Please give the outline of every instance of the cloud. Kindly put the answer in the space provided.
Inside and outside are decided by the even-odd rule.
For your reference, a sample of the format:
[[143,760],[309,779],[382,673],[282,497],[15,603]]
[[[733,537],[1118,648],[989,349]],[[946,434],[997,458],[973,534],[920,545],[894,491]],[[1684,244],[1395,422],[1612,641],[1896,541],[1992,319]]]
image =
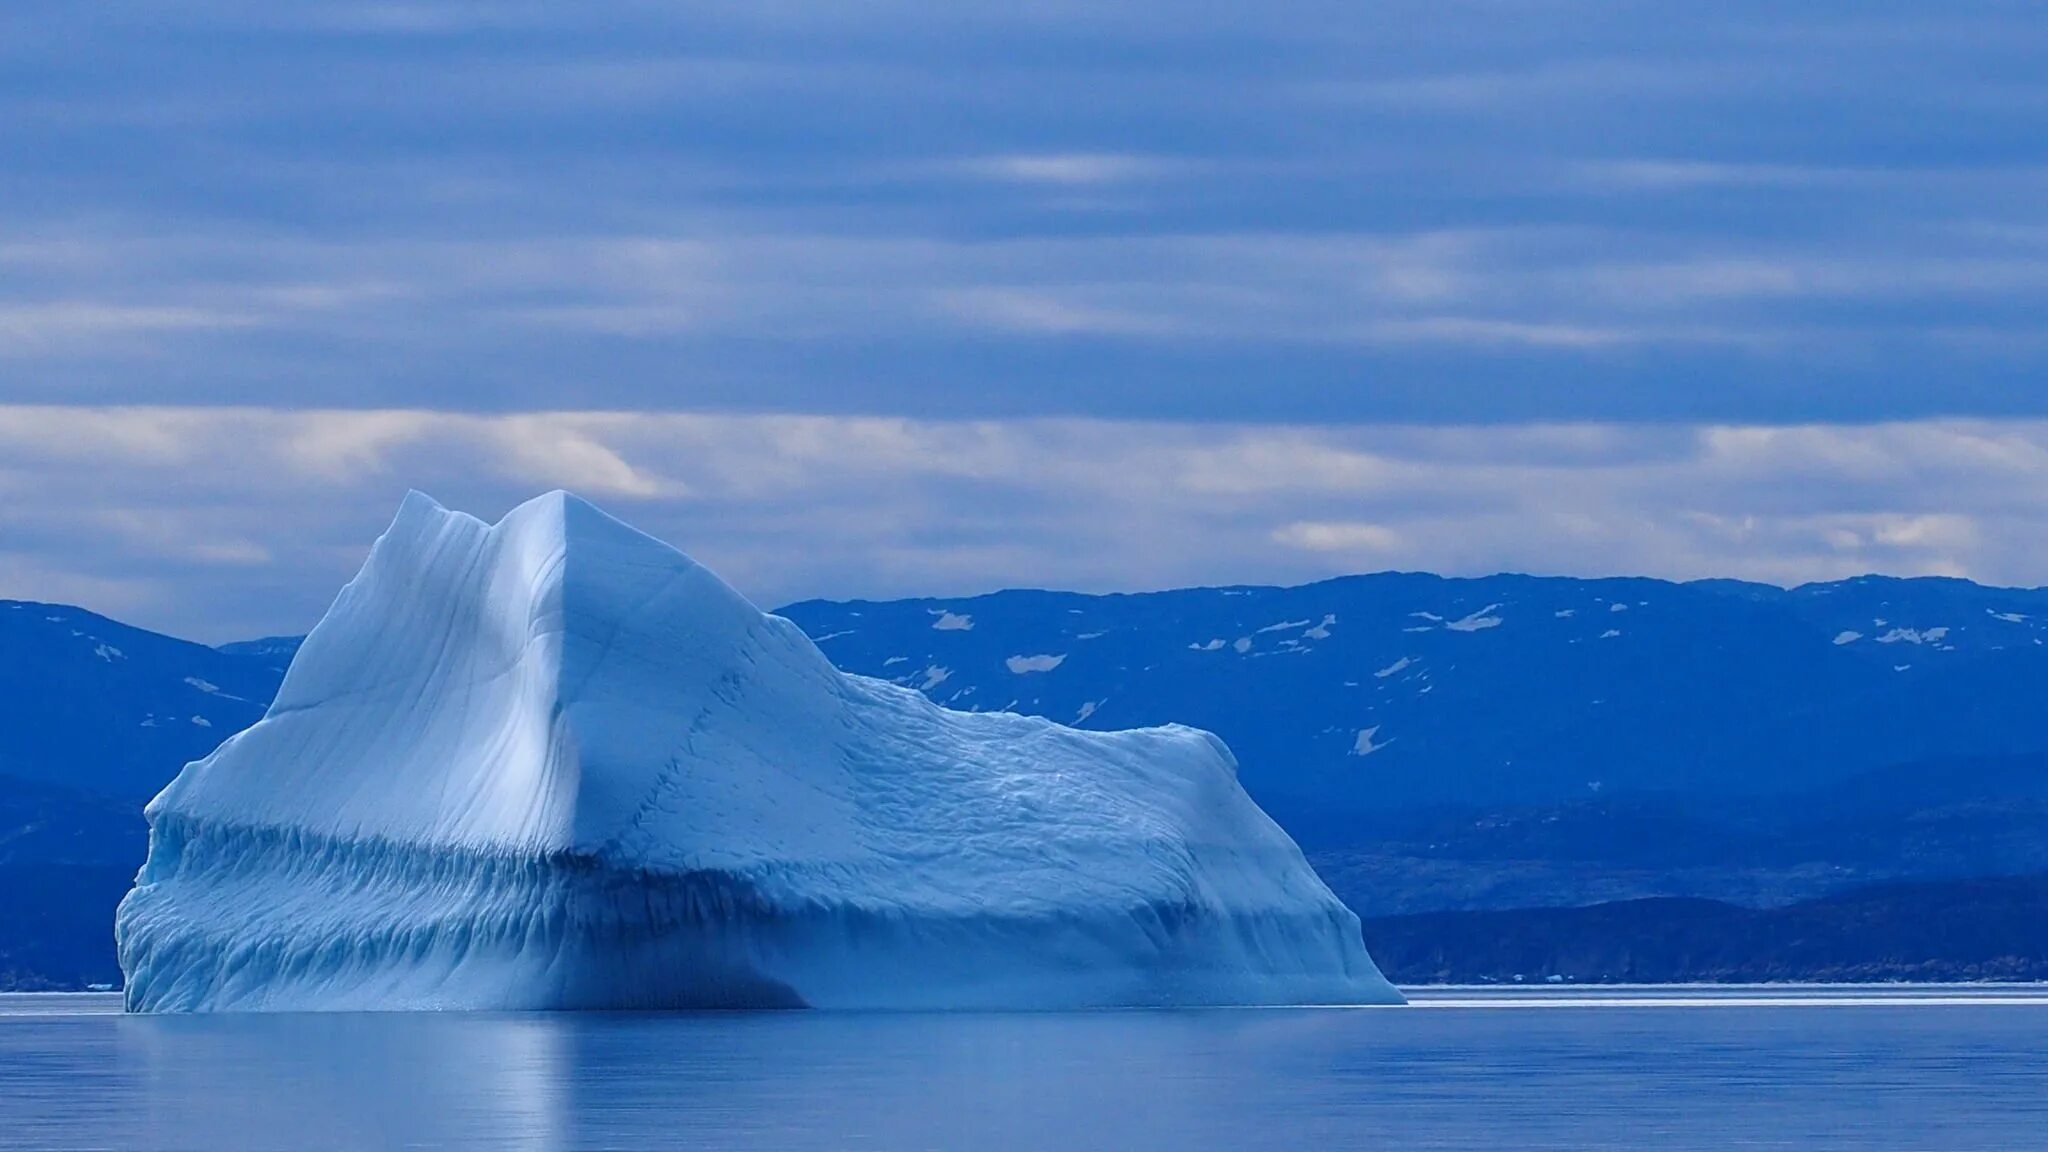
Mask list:
[[1313,98],[1395,109],[1471,115],[1493,114],[1560,102],[1580,103],[1625,98],[1665,101],[1775,80],[1781,83],[1805,78],[1791,71],[1789,62],[1774,72],[1761,63],[1691,62],[1676,64],[1639,59],[1597,57],[1559,60],[1517,68],[1488,71],[1450,71],[1415,74],[1386,79],[1309,83],[1302,90]]
[[230,0],[163,6],[22,0],[0,30],[0,582],[5,592],[79,600],[209,638],[304,627],[410,485],[487,515],[551,485],[577,487],[707,558],[759,597],[975,591],[1015,582],[1110,588],[1313,577],[1373,566],[1814,578],[1870,568],[2037,582],[2048,392],[2048,235],[2039,6],[1634,4],[1395,0],[1383,5],[926,4],[694,6],[349,0],[312,9]]
[[1073,153],[1031,154],[1027,153],[978,157],[959,162],[956,169],[964,174],[986,179],[1032,184],[1079,186],[1119,183],[1173,172],[1177,167],[1172,161],[1146,156],[1108,153]]
[[1404,233],[1253,233],[998,239],[747,234],[710,219],[669,234],[404,241],[74,235],[0,256],[22,271],[0,295],[0,354],[21,366],[0,378],[0,401],[105,400],[265,404],[282,389],[311,404],[520,410],[556,403],[566,378],[591,407],[1191,418],[1385,420],[1448,422],[1664,417],[1739,420],[2036,413],[2048,394],[2018,385],[2048,357],[2048,331],[2024,302],[2048,308],[2048,252],[1993,231],[1894,237],[1887,253],[1846,256],[1679,241],[1612,228],[1525,227]]
[[1787,583],[1881,571],[2040,585],[2048,575],[2048,422],[1938,420],[1864,426],[1478,425],[1464,427],[1224,425],[1082,419],[934,420],[870,417],[587,411],[509,413],[0,406],[0,596],[75,600],[155,626],[212,639],[305,628],[348,576],[409,486],[489,518],[549,487],[575,488],[706,561],[765,604],[812,596],[953,595],[1028,584],[1107,590],[1241,582],[1289,582],[1382,568],[1740,577]]
[[805,2],[747,6],[341,3],[303,12],[233,0],[153,8],[27,0],[1,29],[0,209],[0,402],[174,403],[514,411],[550,407],[1267,421],[1717,421],[1749,424],[2048,414],[2048,270],[2038,51],[2048,18],[2024,4],[1932,14],[1908,4],[1826,5],[1792,14],[1757,0],[1687,9],[1564,1],[1516,8],[1459,0],[1343,10],[1291,0],[1254,6],[879,3],[848,12]]
[[1289,547],[1316,552],[1331,552],[1356,557],[1390,553],[1399,548],[1401,541],[1397,532],[1378,524],[1354,522],[1296,522],[1277,529],[1272,535],[1274,541]]
[[246,326],[255,322],[251,316],[196,307],[126,305],[83,301],[39,301],[0,306],[0,359],[75,354],[83,348],[105,350],[112,341],[134,348],[133,338],[154,334],[225,329]]

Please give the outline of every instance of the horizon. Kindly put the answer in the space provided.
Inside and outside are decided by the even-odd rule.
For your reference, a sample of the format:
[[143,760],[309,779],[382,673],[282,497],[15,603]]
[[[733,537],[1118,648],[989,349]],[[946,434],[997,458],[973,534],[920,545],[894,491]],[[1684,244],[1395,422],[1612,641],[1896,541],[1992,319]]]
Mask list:
[[[1897,574],[1871,571],[1835,578],[1790,584],[1712,575],[1677,579],[1640,573],[1592,574],[1505,569],[1468,573],[1389,568],[1333,574],[1290,583],[1252,582],[1177,585],[1146,588],[1095,589],[1015,584],[972,591],[923,593],[888,597],[818,595],[764,603],[742,587],[736,590],[767,613],[813,604],[882,604],[902,602],[968,601],[1011,593],[1039,593],[1064,596],[1109,597],[1138,597],[1200,591],[1296,591],[1333,583],[1389,577],[1428,578],[1446,583],[1477,582],[1502,578],[1589,583],[1636,581],[1681,587],[1699,584],[1737,584],[1794,593],[1804,589],[1869,581],[1962,583],[1990,591],[2036,592],[2048,590],[2048,585],[1998,584],[1943,574]],[[0,595],[0,602],[80,610],[122,625],[210,648],[275,640],[300,640],[324,617],[324,609],[302,628],[257,634],[238,634],[212,639],[167,630],[84,603]],[[689,557],[689,552],[651,533],[642,533]],[[533,498],[560,492],[580,500],[580,496],[563,488]],[[585,500],[603,514],[612,515],[607,508]],[[442,508],[430,493],[417,492]],[[611,517],[639,531],[630,521]],[[472,515],[460,509],[447,509],[463,515]]]

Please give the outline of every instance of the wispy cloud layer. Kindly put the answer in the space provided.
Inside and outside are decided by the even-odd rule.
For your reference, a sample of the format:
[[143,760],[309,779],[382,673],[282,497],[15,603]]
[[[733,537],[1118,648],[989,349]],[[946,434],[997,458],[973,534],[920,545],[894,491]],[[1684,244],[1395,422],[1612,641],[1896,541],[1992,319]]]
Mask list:
[[704,222],[677,234],[409,241],[61,236],[1,247],[0,400],[270,403],[280,394],[321,406],[427,403],[442,409],[534,409],[574,398],[603,406],[943,414],[1355,420],[1874,418],[1935,413],[2036,414],[2048,400],[2030,382],[2048,357],[2048,247],[2008,232],[1928,228],[1856,254],[1680,239],[1614,228],[1525,227],[1409,233],[1241,233],[1015,238],[753,234]]
[[2048,422],[1934,421],[1862,426],[1527,425],[1323,428],[1087,420],[961,421],[643,412],[568,412],[479,415],[436,411],[9,407],[0,420],[0,595],[63,598],[210,639],[306,627],[356,564],[408,486],[488,517],[547,487],[570,486],[706,560],[766,604],[815,595],[955,594],[1023,584],[1110,590],[1235,581],[1294,581],[1381,568],[1749,577],[1783,584],[1881,570],[2036,584],[2047,570],[2035,541],[2048,537]]
[[1809,5],[1604,3],[1186,6],[795,4],[741,6],[338,3],[302,10],[224,0],[178,7],[26,0],[0,26],[0,401],[396,405],[489,411],[560,406],[1225,420],[1862,420],[2048,413],[2048,200],[2047,14],[2028,4],[1874,2]]

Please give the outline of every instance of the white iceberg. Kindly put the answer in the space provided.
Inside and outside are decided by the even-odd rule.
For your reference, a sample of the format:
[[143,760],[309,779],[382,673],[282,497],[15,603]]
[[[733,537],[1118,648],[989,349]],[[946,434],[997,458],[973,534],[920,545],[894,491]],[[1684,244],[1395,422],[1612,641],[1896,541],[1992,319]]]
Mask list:
[[728,1007],[1023,1008],[1147,1005],[1398,1002],[1362,946],[1358,921],[1314,874],[1293,842],[1241,790],[1228,749],[1212,734],[1183,727],[1088,733],[1022,715],[948,712],[909,688],[837,672],[794,624],[761,612],[693,560],[564,493],[529,501],[493,527],[414,494],[297,655],[267,717],[183,771],[149,806],[150,853],[116,920],[131,1010],[523,1009]]

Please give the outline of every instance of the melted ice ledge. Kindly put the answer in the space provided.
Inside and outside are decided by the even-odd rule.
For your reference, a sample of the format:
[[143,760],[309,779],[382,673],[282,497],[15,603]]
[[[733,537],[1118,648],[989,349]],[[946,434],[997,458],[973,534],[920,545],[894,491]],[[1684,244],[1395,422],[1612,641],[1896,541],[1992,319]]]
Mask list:
[[905,688],[837,672],[793,624],[759,611],[702,566],[571,496],[557,492],[526,503],[493,527],[414,494],[298,654],[267,717],[179,775],[150,805],[150,854],[116,921],[131,1010],[500,1009],[756,1006],[1046,1008],[1121,1005],[1398,1001],[1361,946],[1358,923],[1238,785],[1232,756],[1212,734],[1180,727],[1093,734],[1018,715],[952,713]]

